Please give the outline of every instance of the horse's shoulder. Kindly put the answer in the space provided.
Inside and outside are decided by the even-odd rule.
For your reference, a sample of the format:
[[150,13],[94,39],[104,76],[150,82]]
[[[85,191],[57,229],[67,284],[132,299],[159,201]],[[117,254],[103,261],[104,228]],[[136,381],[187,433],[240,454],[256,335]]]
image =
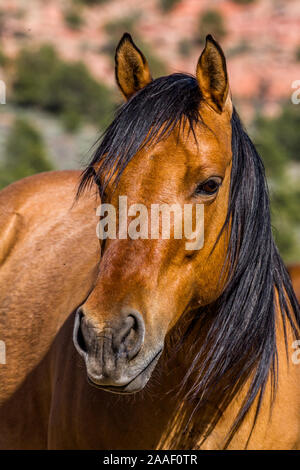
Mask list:
[[1,219],[13,212],[20,210],[26,206],[28,202],[30,203],[34,200],[40,200],[41,202],[49,197],[49,193],[55,193],[58,198],[62,191],[65,191],[65,196],[69,197],[66,190],[72,188],[72,192],[71,196],[75,195],[80,176],[80,171],[53,171],[38,174],[21,179],[9,185],[0,191],[0,211]]
[[55,226],[60,225],[62,233],[68,230],[76,224],[89,224],[95,221],[92,215],[95,211],[97,200],[94,193],[84,195],[76,201],[76,194],[81,173],[80,171],[54,171],[31,176],[18,181],[4,188],[0,193],[0,217],[1,221],[0,228],[0,265],[6,260],[14,247],[27,237],[34,238],[34,234],[43,231],[45,235]]

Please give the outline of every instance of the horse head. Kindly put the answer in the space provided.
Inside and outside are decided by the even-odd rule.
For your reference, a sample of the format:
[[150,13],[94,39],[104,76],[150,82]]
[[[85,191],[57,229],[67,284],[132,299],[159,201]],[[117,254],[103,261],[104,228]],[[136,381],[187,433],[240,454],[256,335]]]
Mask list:
[[[231,142],[231,124],[232,108],[225,59],[220,47],[211,36],[207,37],[206,44],[197,64],[196,77],[182,74],[175,74],[152,81],[148,62],[126,33],[119,43],[116,53],[116,80],[127,101],[108,130],[85,176],[87,179],[94,171],[102,194],[102,201],[115,207],[118,219],[120,197],[126,196],[127,206],[148,209],[150,227],[156,222],[151,208],[160,206],[167,210],[172,225],[169,237],[162,237],[162,222],[158,223],[158,236],[151,238],[151,227],[141,230],[139,236],[107,238],[103,244],[99,275],[93,291],[77,313],[74,338],[76,348],[85,359],[89,381],[103,388],[120,393],[131,393],[141,390],[147,382],[162,352],[166,335],[187,311],[213,302],[220,294],[224,286],[224,266],[227,250],[227,229],[222,232],[227,216],[232,157]],[[196,205],[202,206],[203,238],[201,248],[188,244],[183,224],[188,219],[178,218],[178,212],[190,209],[190,222],[195,225]]]

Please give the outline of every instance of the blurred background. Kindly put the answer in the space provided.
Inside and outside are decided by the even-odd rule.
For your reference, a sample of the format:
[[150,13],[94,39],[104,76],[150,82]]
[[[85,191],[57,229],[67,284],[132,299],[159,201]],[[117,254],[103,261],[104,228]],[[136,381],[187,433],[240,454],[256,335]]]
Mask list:
[[231,88],[235,105],[264,160],[271,194],[274,234],[284,260],[289,263],[300,261],[300,104],[292,104],[291,97],[293,92],[292,83],[300,78],[300,0],[46,0],[0,0],[0,79],[6,83],[6,104],[0,104],[0,188],[20,178],[38,172],[54,169],[83,168],[91,153],[90,148],[112,118],[116,108],[122,100],[114,82],[114,49],[123,32],[129,31],[148,59],[154,77],[176,72],[194,72],[207,33],[212,33],[221,44],[227,57]]

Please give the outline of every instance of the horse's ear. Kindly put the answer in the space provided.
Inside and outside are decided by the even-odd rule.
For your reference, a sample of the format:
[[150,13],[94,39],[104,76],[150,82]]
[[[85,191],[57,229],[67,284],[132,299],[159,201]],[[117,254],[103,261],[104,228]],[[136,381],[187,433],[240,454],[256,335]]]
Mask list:
[[205,100],[216,112],[221,113],[224,109],[229,92],[229,86],[228,79],[225,56],[221,48],[211,35],[206,36],[206,42],[205,47],[198,61],[196,74],[200,89]]
[[115,70],[116,80],[121,91],[127,100],[135,93],[144,87],[152,81],[152,79],[147,61],[143,54],[137,47],[128,33],[125,33],[117,46],[115,58]]

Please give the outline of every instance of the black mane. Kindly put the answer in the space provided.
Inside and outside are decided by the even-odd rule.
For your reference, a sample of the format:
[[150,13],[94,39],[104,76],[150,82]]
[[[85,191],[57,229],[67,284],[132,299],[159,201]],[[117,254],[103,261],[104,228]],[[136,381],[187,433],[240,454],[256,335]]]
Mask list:
[[[223,293],[213,306],[200,308],[186,331],[185,339],[196,327],[202,342],[196,345],[192,364],[186,376],[185,382],[196,371],[197,378],[192,389],[186,395],[194,400],[198,409],[209,400],[213,399],[222,413],[246,382],[250,381],[247,395],[236,418],[226,442],[226,448],[238,429],[255,399],[258,399],[253,428],[259,412],[267,380],[271,379],[273,399],[275,395],[277,381],[276,308],[275,292],[277,291],[287,349],[286,328],[287,322],[291,325],[296,337],[299,337],[300,317],[300,309],[289,276],[275,244],[271,228],[269,198],[263,163],[252,142],[246,133],[235,110],[232,117],[232,151],[233,155],[229,204],[227,217],[223,230],[231,223],[230,238],[228,248],[228,261],[229,281]],[[216,412],[206,433],[210,433],[218,422],[220,415]],[[202,331],[206,332],[204,341]]]
[[[94,154],[93,158],[84,173],[79,186],[78,195],[87,187],[102,177],[101,193],[102,195],[114,171],[116,172],[116,183],[129,162],[140,149],[169,135],[178,123],[182,128],[189,124],[189,129],[193,132],[194,126],[199,122],[199,106],[201,99],[201,95],[197,81],[193,76],[182,74],[174,74],[169,76],[158,78],[137,93],[126,103],[120,109],[111,125],[106,130],[99,145]],[[102,161],[101,170],[95,174],[94,165]]]
[[[250,381],[247,395],[235,420],[227,440],[226,447],[245,417],[254,400],[258,399],[254,424],[259,411],[267,380],[271,377],[273,397],[276,389],[277,374],[276,321],[275,291],[278,293],[281,315],[284,327],[289,322],[297,336],[300,328],[300,310],[287,272],[274,242],[271,228],[269,199],[262,160],[244,129],[235,110],[232,117],[232,151],[233,157],[229,205],[226,221],[222,230],[227,229],[230,220],[231,227],[228,254],[229,279],[224,292],[214,305],[198,309],[184,335],[184,339],[192,332],[199,331],[199,342],[195,345],[193,359],[185,379],[185,384],[192,376],[194,385],[185,394],[185,398],[193,400],[199,412],[213,396],[219,410],[211,418],[207,435],[215,428],[221,414],[245,384]],[[82,178],[78,194],[93,182],[102,181],[101,189],[103,193],[113,170],[117,176],[116,183],[127,165],[140,148],[166,136],[179,124],[179,128],[188,125],[193,135],[195,126],[201,119],[198,108],[202,98],[196,79],[186,74],[176,74],[157,79],[136,94],[121,108],[112,124],[108,128]],[[95,172],[94,164],[102,162],[101,169]],[[110,176],[103,181],[103,174]]]

